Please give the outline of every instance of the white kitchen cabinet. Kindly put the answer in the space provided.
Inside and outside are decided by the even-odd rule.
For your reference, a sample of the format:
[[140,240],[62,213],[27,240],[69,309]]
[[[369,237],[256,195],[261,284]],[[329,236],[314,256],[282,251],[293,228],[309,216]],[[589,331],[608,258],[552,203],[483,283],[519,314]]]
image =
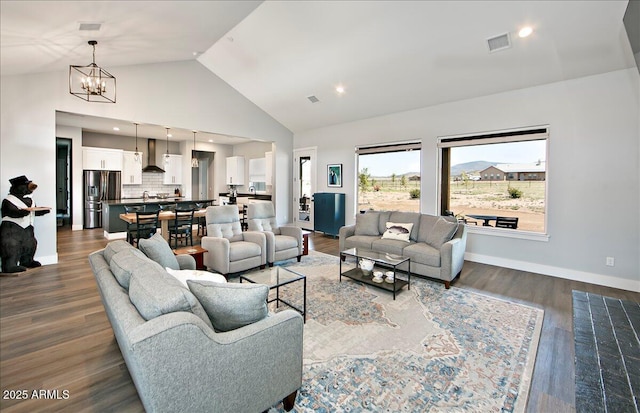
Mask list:
[[83,170],[103,170],[122,171],[123,165],[123,150],[117,149],[83,147]]
[[[169,163],[164,163],[162,167],[165,171],[163,179],[163,184],[167,185],[178,184],[182,184],[182,155],[173,155],[169,154]],[[163,156],[163,162],[164,160],[164,154]]]
[[137,162],[135,159],[135,152],[125,151],[123,155],[122,183],[124,185],[142,185],[142,161],[143,153],[139,151],[139,158]]
[[268,185],[273,185],[272,181],[273,173],[273,152],[270,151],[265,153],[265,184]]
[[244,166],[244,156],[235,156],[231,157],[226,157],[226,185],[245,185],[244,178],[245,173]]

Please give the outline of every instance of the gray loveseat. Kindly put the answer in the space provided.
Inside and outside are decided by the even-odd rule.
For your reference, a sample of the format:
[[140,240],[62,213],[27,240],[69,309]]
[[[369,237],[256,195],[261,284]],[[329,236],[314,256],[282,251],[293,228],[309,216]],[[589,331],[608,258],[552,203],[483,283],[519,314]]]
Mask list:
[[[165,262],[155,262],[123,240],[110,242],[105,249],[91,253],[89,259],[105,309],[128,369],[147,412],[259,412],[268,409],[284,399],[285,407],[292,408],[302,379],[302,355],[303,323],[301,315],[291,309],[271,314],[257,322],[226,332],[215,331],[202,303],[179,281],[164,270]],[[191,256],[176,256],[180,269],[195,269],[195,262]]]
[[[457,222],[454,217],[442,217],[411,212],[389,211],[369,211],[356,216],[356,224],[342,227],[339,231],[339,245],[340,251],[355,247],[369,249],[379,252],[403,255],[411,258],[411,273],[443,280],[446,288],[450,287],[451,281],[459,275],[463,266],[467,235],[465,225]],[[402,224],[412,224],[410,231],[395,225],[390,231],[396,233],[407,232],[408,241],[382,237],[387,230],[387,223]]]

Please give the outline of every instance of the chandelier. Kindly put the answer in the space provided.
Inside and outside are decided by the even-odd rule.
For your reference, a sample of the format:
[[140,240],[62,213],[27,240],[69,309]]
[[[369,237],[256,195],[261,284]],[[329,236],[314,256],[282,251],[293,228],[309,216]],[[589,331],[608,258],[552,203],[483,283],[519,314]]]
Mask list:
[[191,163],[191,167],[194,168],[198,168],[199,166],[199,162],[196,156],[195,150],[196,146],[196,131],[193,131],[193,135],[194,139],[192,155]]
[[69,65],[69,90],[71,94],[90,102],[116,103],[116,78],[100,67],[95,62],[95,48],[97,41],[91,40],[87,43],[93,47],[93,60],[91,64],[84,66]]

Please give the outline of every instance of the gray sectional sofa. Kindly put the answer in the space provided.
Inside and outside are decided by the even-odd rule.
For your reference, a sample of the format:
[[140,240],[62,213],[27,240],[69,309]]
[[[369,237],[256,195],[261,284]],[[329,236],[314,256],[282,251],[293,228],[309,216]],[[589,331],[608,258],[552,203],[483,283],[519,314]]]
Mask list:
[[[459,275],[463,266],[467,235],[465,225],[456,221],[454,217],[443,217],[411,212],[391,211],[368,211],[356,216],[356,224],[342,227],[339,232],[339,245],[340,251],[356,247],[369,249],[379,252],[403,255],[411,258],[411,273],[434,278],[444,281],[446,289],[450,287],[450,282]],[[400,225],[392,224],[412,224],[410,230]],[[404,232],[408,240],[397,239]],[[387,223],[392,223],[388,233]]]
[[[292,408],[302,380],[302,357],[303,319],[297,311],[289,310],[267,315],[266,304],[262,298],[265,313],[259,321],[225,332],[214,329],[215,321],[210,315],[210,306],[217,298],[210,300],[196,299],[198,292],[188,280],[189,288],[167,272],[165,268],[195,269],[195,262],[191,256],[170,257],[165,254],[143,249],[143,239],[140,246],[148,255],[134,248],[123,240],[110,242],[105,249],[91,253],[89,259],[105,309],[128,369],[147,412],[260,412],[268,409],[284,399],[285,407]],[[219,283],[213,289],[247,287],[247,284]],[[198,281],[199,288],[211,288],[212,283]],[[267,286],[249,284],[264,289],[264,297],[268,294]]]

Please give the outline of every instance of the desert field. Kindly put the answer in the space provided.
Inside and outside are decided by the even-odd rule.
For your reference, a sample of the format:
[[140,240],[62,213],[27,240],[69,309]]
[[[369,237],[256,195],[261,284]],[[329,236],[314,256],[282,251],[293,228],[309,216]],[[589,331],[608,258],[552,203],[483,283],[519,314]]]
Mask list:
[[[453,181],[450,187],[451,198],[450,203],[450,209],[459,217],[466,217],[470,215],[493,215],[519,218],[518,225],[519,230],[538,232],[544,232],[545,210],[545,181],[503,181],[499,182],[477,181]],[[398,183],[377,179],[378,191],[370,190],[359,193],[359,210],[382,210],[419,211],[419,199],[412,199],[409,194],[411,189],[419,188],[419,182],[412,181],[407,183],[406,187],[401,187]],[[508,186],[519,189],[522,193],[521,197],[516,199],[509,197]],[[469,223],[477,221],[477,225],[482,225],[483,221],[467,218]]]

